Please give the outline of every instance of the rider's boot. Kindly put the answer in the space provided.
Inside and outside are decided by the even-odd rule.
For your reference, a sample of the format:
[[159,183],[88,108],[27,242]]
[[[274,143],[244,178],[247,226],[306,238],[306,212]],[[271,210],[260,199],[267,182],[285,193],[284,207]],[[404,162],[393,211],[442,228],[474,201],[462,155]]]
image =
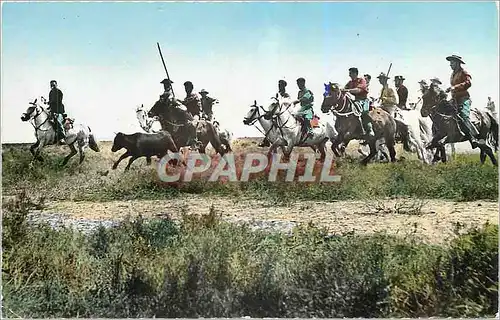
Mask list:
[[361,117],[362,128],[364,129],[364,136],[370,137],[374,137],[375,135],[373,130],[373,126],[369,118],[368,119],[368,115],[366,115]]
[[371,122],[369,121],[367,121],[366,124],[366,131],[368,136],[370,137],[374,137],[375,135],[373,130],[373,126]]
[[477,140],[477,139],[474,135],[475,131],[473,127],[472,129],[472,124],[469,119],[462,119],[462,125],[465,137],[468,139],[473,149],[474,149],[480,146],[478,145],[484,144]]
[[366,134],[365,126],[364,121],[362,115],[361,117],[360,115],[359,120],[361,131],[361,135],[364,137]]
[[309,119],[305,119],[304,124],[305,122],[306,130],[306,137],[308,138],[312,138],[313,136],[313,130]]

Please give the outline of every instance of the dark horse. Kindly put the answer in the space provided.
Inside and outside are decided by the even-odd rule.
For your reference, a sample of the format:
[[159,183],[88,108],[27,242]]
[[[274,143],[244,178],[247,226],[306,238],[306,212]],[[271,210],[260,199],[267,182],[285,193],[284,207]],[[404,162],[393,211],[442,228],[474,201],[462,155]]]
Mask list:
[[[321,111],[324,113],[331,111],[336,115],[335,128],[338,133],[337,137],[332,143],[332,151],[339,157],[340,155],[336,149],[341,143],[345,146],[353,139],[361,140],[366,138],[361,135],[361,129],[359,119],[360,109],[351,97],[342,91],[337,83],[325,84],[325,91]],[[396,161],[395,141],[396,129],[396,124],[395,119],[388,113],[378,108],[369,112],[369,116],[372,120],[375,136],[366,141],[370,148],[370,154],[361,161],[364,166],[377,154],[377,140],[384,138],[392,162]]]
[[195,120],[191,114],[184,110],[170,104],[169,100],[161,97],[153,106],[148,113],[148,117],[158,117],[162,127],[162,129],[169,132],[174,140],[177,147],[193,146],[192,141],[197,137],[201,143],[199,147],[199,153],[206,153],[206,147],[209,142],[222,157],[226,152],[222,146],[218,133],[214,126],[211,122],[204,120]]
[[[467,141],[466,137],[460,129],[459,120],[457,116],[458,112],[456,105],[453,100],[449,101],[446,99],[447,95],[438,86],[432,85],[430,88],[424,91],[422,97],[422,102],[421,115],[430,117],[433,123],[432,128],[433,138],[426,148],[431,149],[436,148],[435,159],[441,159],[442,162],[446,162],[445,144],[450,143],[455,143]],[[471,108],[470,115],[470,121],[479,133],[478,139],[488,142],[480,145],[480,160],[483,165],[488,155],[493,165],[497,166],[497,161],[492,149],[488,144],[492,146],[496,152],[498,148],[498,121],[490,113],[485,110],[479,110],[475,108]]]

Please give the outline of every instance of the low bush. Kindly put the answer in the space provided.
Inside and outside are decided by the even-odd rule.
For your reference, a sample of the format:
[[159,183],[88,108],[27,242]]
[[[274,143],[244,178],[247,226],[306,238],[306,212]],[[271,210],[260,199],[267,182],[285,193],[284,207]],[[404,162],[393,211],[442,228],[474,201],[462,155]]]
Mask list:
[[6,212],[3,221],[3,280],[4,314],[9,317],[263,317],[482,317],[494,315],[498,307],[498,226],[488,225],[458,237],[446,248],[383,235],[361,236],[355,234],[328,236],[324,230],[308,225],[296,227],[290,235],[251,230],[248,226],[238,226],[222,221],[214,208],[206,215],[184,215],[179,223],[166,219],[144,221],[141,217],[127,220],[115,227],[99,229],[88,235],[66,228],[54,229],[46,225],[28,223],[24,208],[29,202],[18,202],[17,214]]

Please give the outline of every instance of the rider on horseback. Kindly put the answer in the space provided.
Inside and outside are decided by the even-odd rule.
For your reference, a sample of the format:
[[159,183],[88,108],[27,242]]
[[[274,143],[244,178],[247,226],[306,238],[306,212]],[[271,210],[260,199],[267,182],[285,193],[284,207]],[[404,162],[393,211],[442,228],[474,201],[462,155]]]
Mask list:
[[63,94],[61,90],[57,88],[57,80],[51,80],[50,85],[51,89],[49,93],[49,101],[47,102],[49,106],[50,113],[55,125],[57,138],[58,141],[65,138],[64,122],[65,118],[65,110],[64,106],[62,102]]
[[307,137],[312,137],[313,133],[310,121],[312,120],[313,116],[313,106],[314,98],[313,94],[310,90],[306,88],[305,83],[305,79],[301,77],[296,80],[297,84],[299,88],[298,96],[297,100],[293,101],[293,105],[300,103],[302,108],[297,112],[296,116],[303,118],[303,131],[307,132]]
[[394,81],[395,79],[395,86],[397,91],[398,97],[398,106],[400,109],[407,110],[412,110],[406,107],[406,105],[408,97],[408,91],[407,87],[402,83],[405,79],[403,76],[399,75],[400,76],[395,76]]
[[350,67],[349,70],[349,75],[351,79],[346,85],[343,90],[349,92],[355,96],[355,102],[359,103],[362,107],[362,111],[361,115],[359,119],[361,125],[362,135],[374,136],[371,120],[368,115],[369,111],[369,99],[367,98],[368,92],[368,87],[365,78],[358,77],[358,69],[355,67]]
[[202,113],[204,117],[205,118],[209,121],[212,121],[213,113],[212,108],[214,103],[218,103],[218,100],[214,98],[208,96],[209,92],[204,89],[202,89],[199,93],[201,96]]
[[479,134],[476,129],[469,120],[471,103],[470,95],[467,90],[467,89],[471,87],[471,76],[467,71],[462,68],[461,64],[465,64],[461,57],[456,55],[452,55],[445,58],[450,62],[450,66],[453,71],[450,78],[451,87],[447,88],[445,92],[451,92],[452,99],[458,109],[460,121],[463,124],[462,129],[467,138],[470,142],[473,149],[477,147],[481,144],[476,137]]
[[186,98],[184,99],[183,103],[186,107],[188,112],[194,117],[196,116],[200,117],[200,113],[202,110],[202,106],[200,96],[195,92],[193,92],[193,83],[190,81],[186,81],[184,84],[186,94]]
[[[290,96],[286,91],[287,82],[284,80],[279,80],[278,83],[278,93],[276,94],[278,99],[283,98],[288,99],[291,97]],[[259,147],[266,147],[270,146],[270,143],[266,136],[261,143],[260,142]]]
[[162,98],[167,98],[172,97],[169,99],[173,100],[174,98],[173,90],[171,84],[175,83],[174,82],[167,78],[163,80],[159,83],[162,83],[164,87],[164,93],[159,97]]
[[382,86],[380,98],[381,106],[382,110],[383,109],[389,113],[394,117],[395,117],[395,106],[397,105],[397,101],[396,96],[393,89],[389,87],[388,82],[389,77],[382,72],[377,78],[379,79],[379,82]]

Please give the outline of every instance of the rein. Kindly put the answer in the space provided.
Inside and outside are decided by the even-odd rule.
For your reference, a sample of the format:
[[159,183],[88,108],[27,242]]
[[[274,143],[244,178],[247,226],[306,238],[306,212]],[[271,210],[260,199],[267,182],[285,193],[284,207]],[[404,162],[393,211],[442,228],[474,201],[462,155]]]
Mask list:
[[274,114],[273,118],[272,116],[273,121],[273,125],[274,123],[279,130],[283,138],[283,133],[282,129],[284,128],[292,130],[294,128],[290,127],[286,126],[286,125],[290,119],[290,116],[283,124],[282,122],[281,126],[277,123],[281,120],[280,118],[284,113],[288,111],[290,114],[292,118],[294,116],[289,112],[289,108],[292,106],[290,104],[286,109],[282,111],[282,107],[279,103],[279,101],[277,101],[280,112]]
[[[31,118],[29,122],[34,128],[36,134],[36,131],[49,131],[49,129],[45,129],[45,130],[39,128],[43,125],[49,120],[49,116],[47,113],[47,118],[40,124],[37,126],[35,126],[34,121],[35,123],[35,119],[45,112],[46,113],[44,109],[41,107],[37,105],[36,105],[35,109],[36,111],[36,115]],[[39,112],[38,108],[40,108],[44,111]]]
[[[341,117],[347,117],[351,115],[359,116],[362,113],[355,111],[354,107],[352,105],[354,104],[348,102],[346,94],[342,95],[341,91],[338,96],[343,97],[336,100],[338,101],[334,104],[333,104],[331,109],[329,110],[335,115]],[[339,105],[339,101],[341,101],[342,99],[342,104],[340,110],[334,107]],[[341,112],[347,109],[350,103],[351,105],[351,111],[347,112]]]
[[[267,111],[261,106],[260,107],[264,112],[265,113],[261,115],[258,111],[256,112],[258,113],[258,117],[257,117],[250,122],[249,125],[252,125],[267,138],[267,137],[270,132],[274,127],[275,126],[275,122],[273,121],[271,121],[271,125],[268,131],[267,132],[263,132],[256,124],[257,121],[266,115]],[[258,110],[259,110],[259,106],[258,108],[256,105],[257,110]]]

